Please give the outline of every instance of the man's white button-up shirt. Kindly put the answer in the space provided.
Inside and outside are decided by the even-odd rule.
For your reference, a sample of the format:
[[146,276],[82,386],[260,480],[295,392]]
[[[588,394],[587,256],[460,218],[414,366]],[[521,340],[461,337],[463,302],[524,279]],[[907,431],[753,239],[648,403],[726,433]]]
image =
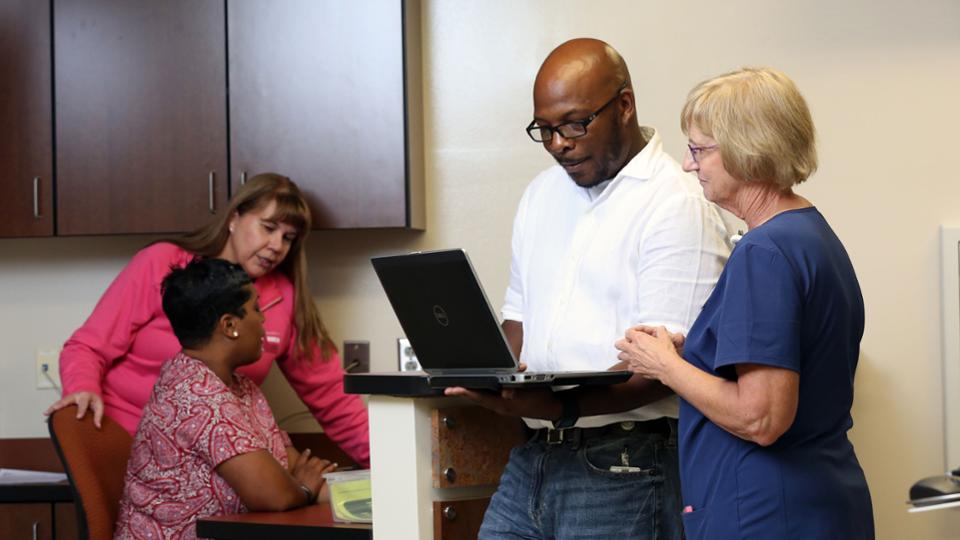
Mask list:
[[[513,228],[511,275],[502,314],[505,319],[523,323],[522,361],[533,371],[605,370],[618,362],[614,342],[635,324],[664,325],[671,331],[686,333],[715,285],[730,250],[724,225],[715,207],[705,199],[696,178],[682,171],[680,165],[663,151],[659,135],[650,128],[643,128],[649,143],[612,179],[592,188],[580,188],[558,164],[538,175],[526,190],[520,202]],[[590,427],[628,420],[645,420],[677,415],[677,398],[671,397],[634,410],[616,414],[582,418],[576,426]],[[548,421],[526,419],[531,427],[552,427]]]

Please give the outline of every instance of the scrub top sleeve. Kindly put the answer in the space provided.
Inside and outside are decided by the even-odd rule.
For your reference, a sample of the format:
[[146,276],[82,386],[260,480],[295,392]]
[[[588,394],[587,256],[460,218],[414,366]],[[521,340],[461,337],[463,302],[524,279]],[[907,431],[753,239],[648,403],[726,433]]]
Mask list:
[[731,257],[726,268],[725,287],[718,324],[715,369],[742,363],[749,363],[784,368],[799,372],[801,367],[800,338],[803,303],[803,296],[800,284],[790,264],[780,252],[753,244],[740,246]]

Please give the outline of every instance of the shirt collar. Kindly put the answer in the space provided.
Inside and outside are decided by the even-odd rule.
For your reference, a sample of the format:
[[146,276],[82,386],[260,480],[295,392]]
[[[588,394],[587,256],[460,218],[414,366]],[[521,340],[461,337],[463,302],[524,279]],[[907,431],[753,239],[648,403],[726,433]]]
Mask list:
[[585,188],[586,195],[591,202],[596,201],[600,197],[607,187],[612,183],[613,179],[608,179],[588,188]]
[[654,176],[659,166],[659,156],[662,151],[662,142],[658,132],[654,128],[641,126],[641,132],[647,142],[643,149],[628,162],[618,173],[614,178],[602,182],[590,188],[583,189],[591,203],[595,204],[615,190],[616,186],[622,183],[622,179],[626,177],[645,180]]
[[662,151],[662,141],[659,134],[654,128],[642,126],[640,129],[643,136],[648,142],[643,149],[624,166],[615,178],[628,177],[645,180],[654,176],[660,164],[658,158]]

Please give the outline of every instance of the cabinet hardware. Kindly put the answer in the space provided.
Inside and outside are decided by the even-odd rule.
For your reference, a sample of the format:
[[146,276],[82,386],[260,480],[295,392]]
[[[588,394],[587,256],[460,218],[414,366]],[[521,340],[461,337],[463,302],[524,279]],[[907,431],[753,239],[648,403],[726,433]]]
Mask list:
[[39,188],[40,176],[33,177],[33,212],[34,218],[38,219],[41,217],[39,203]]
[[210,213],[215,213],[214,188],[215,171],[210,171],[208,178],[209,204],[209,209]]

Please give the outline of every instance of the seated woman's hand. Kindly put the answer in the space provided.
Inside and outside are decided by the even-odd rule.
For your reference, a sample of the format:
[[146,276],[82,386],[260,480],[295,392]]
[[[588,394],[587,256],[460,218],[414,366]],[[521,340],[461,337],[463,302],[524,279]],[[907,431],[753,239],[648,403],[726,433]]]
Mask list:
[[292,476],[300,483],[310,489],[314,494],[318,495],[318,500],[324,500],[322,489],[325,485],[325,480],[323,474],[337,470],[338,464],[325,459],[310,456],[311,452],[308,448],[301,453],[291,471]]
[[670,333],[663,327],[636,326],[627,330],[625,337],[614,344],[619,351],[618,358],[632,371],[650,379],[661,380],[667,365],[673,361],[681,360],[680,356],[685,340],[683,335]]
[[104,404],[101,396],[93,392],[87,391],[81,391],[66,395],[54,403],[45,410],[43,414],[48,416],[58,410],[73,404],[77,404],[77,420],[82,419],[89,409],[93,414],[94,425],[98,428],[101,428],[101,423],[104,411]]

